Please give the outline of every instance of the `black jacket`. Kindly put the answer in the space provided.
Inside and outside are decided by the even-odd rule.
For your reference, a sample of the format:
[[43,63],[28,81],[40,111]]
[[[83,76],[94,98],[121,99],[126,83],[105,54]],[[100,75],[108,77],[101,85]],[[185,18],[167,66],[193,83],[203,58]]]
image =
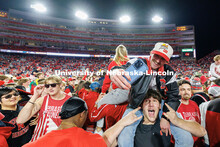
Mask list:
[[17,110],[13,111],[14,110],[0,110],[0,111],[5,117],[1,120],[7,122],[8,122],[14,125],[15,127],[12,131],[12,133],[10,137],[7,140],[9,147],[20,147],[29,142],[32,136],[32,132],[29,125],[30,121],[25,122],[27,123],[21,124],[17,124],[16,121],[18,115],[22,107],[18,106],[17,105]]
[[[175,71],[168,65],[166,64],[157,71],[160,71],[162,74],[163,71],[173,73],[172,75],[157,75],[156,78],[156,82],[157,88],[160,93],[167,104],[172,107],[175,111],[178,109],[180,102],[181,97],[179,94],[179,89],[176,80],[176,76]],[[133,108],[137,108],[142,102],[149,88],[149,85],[153,77],[153,75],[148,75],[144,74],[146,75],[142,75],[138,80],[133,83],[131,88],[129,97],[130,101],[130,107]],[[116,66],[111,69],[111,70],[118,69],[125,69],[138,59],[134,59],[129,61],[128,60],[127,64],[120,66]],[[149,60],[145,58],[141,58],[146,64],[147,65],[149,69],[148,73],[150,73],[151,69]],[[164,104],[163,111],[166,112],[168,111],[167,106],[166,108]]]

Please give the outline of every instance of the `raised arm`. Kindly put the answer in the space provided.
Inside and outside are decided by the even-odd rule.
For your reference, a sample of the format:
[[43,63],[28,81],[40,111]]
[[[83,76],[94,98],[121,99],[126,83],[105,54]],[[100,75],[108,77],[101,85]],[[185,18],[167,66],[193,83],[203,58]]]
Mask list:
[[194,121],[189,120],[185,120],[177,117],[176,113],[169,105],[165,103],[165,104],[169,110],[170,111],[163,114],[176,126],[185,130],[189,132],[194,136],[198,137],[202,137],[206,135],[207,132],[206,132],[205,128],[204,128],[198,123]]
[[43,97],[39,97],[43,91],[44,90],[44,86],[40,85],[39,85],[37,86],[36,86],[34,90],[34,94],[28,102],[22,109],[19,114],[16,120],[17,124],[22,124],[26,122],[35,114],[39,111],[42,105],[43,101]]

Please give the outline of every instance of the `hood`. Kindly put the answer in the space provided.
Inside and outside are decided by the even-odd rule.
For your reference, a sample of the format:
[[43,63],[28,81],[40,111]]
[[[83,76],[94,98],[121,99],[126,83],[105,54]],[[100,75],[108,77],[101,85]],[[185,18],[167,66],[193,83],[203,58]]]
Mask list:
[[0,127],[0,135],[4,136],[7,140],[11,134],[11,130],[15,128],[15,126],[9,123],[5,122],[4,122],[6,126],[2,127]]

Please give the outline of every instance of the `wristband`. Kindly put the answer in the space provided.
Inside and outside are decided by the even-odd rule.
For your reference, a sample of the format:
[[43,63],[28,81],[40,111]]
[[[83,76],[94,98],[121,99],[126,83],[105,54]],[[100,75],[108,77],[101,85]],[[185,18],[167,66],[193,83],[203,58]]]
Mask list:
[[170,122],[170,121],[166,116],[162,115],[162,119],[163,118]]

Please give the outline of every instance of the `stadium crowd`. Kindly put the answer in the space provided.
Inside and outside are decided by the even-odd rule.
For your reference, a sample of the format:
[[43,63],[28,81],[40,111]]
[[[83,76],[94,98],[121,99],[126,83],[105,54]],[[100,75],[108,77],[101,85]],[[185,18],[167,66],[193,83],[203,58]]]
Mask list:
[[[114,59],[98,58],[56,57],[16,54],[11,54],[1,53],[0,64],[0,142],[2,147],[25,146],[101,146],[137,147],[148,146],[152,147],[169,146],[192,146],[199,147],[206,146],[215,147],[220,146],[220,121],[220,55],[214,52],[197,61],[193,60],[171,59],[173,53],[173,49],[169,44],[163,43],[156,43],[151,52],[149,59],[142,58],[130,60],[125,46],[120,45],[116,48]],[[124,76],[129,80],[132,78],[127,75],[122,76],[125,69],[138,61],[142,61],[148,66],[148,70],[156,71],[167,70],[176,72],[174,76],[159,75],[141,76],[133,83],[129,83]],[[86,74],[72,75],[56,75],[56,70],[65,71],[81,71]],[[107,70],[117,72],[121,76],[107,74]],[[102,70],[101,75],[90,73]],[[161,52],[161,48],[166,49]]]

